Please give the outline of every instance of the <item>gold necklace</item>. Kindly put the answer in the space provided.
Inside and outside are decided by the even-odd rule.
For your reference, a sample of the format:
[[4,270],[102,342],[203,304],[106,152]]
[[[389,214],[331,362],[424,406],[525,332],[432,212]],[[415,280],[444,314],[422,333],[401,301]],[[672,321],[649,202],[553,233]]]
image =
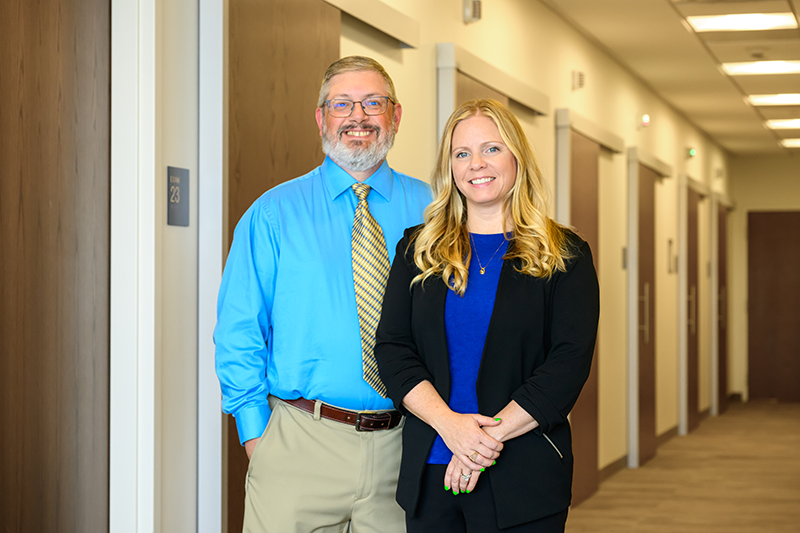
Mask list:
[[483,266],[481,262],[477,251],[477,247],[475,244],[474,238],[470,232],[470,237],[472,241],[473,245],[473,250],[474,248],[476,258],[478,261],[480,269],[480,274],[484,275],[487,267],[488,267],[494,257],[503,245],[505,242],[505,238],[502,239],[498,247],[492,255],[487,263],[486,267]]

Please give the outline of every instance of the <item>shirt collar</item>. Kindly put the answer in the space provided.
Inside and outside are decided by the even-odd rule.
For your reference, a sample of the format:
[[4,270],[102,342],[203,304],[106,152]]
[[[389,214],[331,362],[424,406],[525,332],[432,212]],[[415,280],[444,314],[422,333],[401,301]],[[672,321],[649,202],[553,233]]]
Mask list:
[[[344,170],[335,162],[326,156],[321,168],[322,176],[327,190],[332,200],[348,190],[355,184],[359,182]],[[390,201],[393,187],[393,172],[385,160],[381,165],[364,183],[368,185],[376,192],[387,201]]]

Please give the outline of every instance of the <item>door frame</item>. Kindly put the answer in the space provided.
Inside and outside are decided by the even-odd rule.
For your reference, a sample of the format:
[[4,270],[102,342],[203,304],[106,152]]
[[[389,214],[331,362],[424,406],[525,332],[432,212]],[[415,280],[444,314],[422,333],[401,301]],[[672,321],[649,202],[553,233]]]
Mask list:
[[571,152],[570,129],[596,142],[602,147],[616,154],[622,153],[624,149],[624,139],[585,118],[568,108],[558,108],[555,113],[556,133],[555,206],[555,220],[562,224],[569,225],[571,220],[570,206],[571,202]]
[[224,522],[225,506],[222,490],[224,473],[223,436],[224,419],[221,410],[221,392],[215,369],[215,350],[212,334],[216,321],[216,302],[224,261],[225,240],[224,224],[227,201],[227,88],[228,82],[227,53],[228,1],[199,0],[198,69],[198,270],[197,363],[197,533],[219,533]]
[[639,270],[638,266],[639,246],[639,164],[643,165],[653,170],[662,178],[670,177],[673,171],[671,166],[636,146],[627,149],[628,179],[628,224],[626,257],[627,281],[627,333],[628,379],[628,448],[627,467],[638,468],[640,463],[639,456],[639,407],[638,403],[639,387],[638,341],[639,327]]

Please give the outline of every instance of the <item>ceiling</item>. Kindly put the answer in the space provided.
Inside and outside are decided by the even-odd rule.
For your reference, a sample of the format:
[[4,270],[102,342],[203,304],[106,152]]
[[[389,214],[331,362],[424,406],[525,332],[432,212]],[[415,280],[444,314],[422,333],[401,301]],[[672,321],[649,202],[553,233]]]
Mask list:
[[752,106],[744,100],[747,95],[800,93],[800,74],[784,74],[729,76],[720,68],[721,63],[774,60],[800,60],[800,29],[783,30],[695,33],[686,20],[687,16],[724,14],[793,12],[800,21],[800,0],[542,0],[589,38],[599,44],[700,129],[732,154],[784,154],[800,150],[781,146],[781,139],[800,138],[800,129],[774,130],[766,128],[765,121],[771,119],[800,119],[800,106]]

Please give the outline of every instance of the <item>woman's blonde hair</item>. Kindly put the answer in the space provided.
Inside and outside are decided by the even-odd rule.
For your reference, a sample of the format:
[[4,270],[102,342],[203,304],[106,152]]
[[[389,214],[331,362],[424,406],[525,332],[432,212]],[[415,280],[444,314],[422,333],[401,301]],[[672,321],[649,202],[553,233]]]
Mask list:
[[446,124],[439,148],[438,159],[431,181],[434,199],[425,212],[425,223],[411,240],[415,243],[414,262],[422,272],[412,280],[412,285],[433,276],[441,276],[452,290],[463,296],[466,289],[471,250],[469,234],[466,224],[468,215],[466,201],[454,182],[451,163],[451,146],[453,133],[457,125],[468,118],[482,116],[489,118],[495,123],[503,141],[515,158],[517,166],[515,183],[503,200],[503,210],[512,227],[506,229],[506,238],[510,241],[504,259],[518,259],[520,263],[516,270],[529,275],[548,278],[557,270],[564,271],[566,262],[571,256],[565,228],[547,216],[547,201],[545,185],[538,164],[528,141],[516,117],[502,103],[489,99],[478,99],[464,103],[455,110]]

